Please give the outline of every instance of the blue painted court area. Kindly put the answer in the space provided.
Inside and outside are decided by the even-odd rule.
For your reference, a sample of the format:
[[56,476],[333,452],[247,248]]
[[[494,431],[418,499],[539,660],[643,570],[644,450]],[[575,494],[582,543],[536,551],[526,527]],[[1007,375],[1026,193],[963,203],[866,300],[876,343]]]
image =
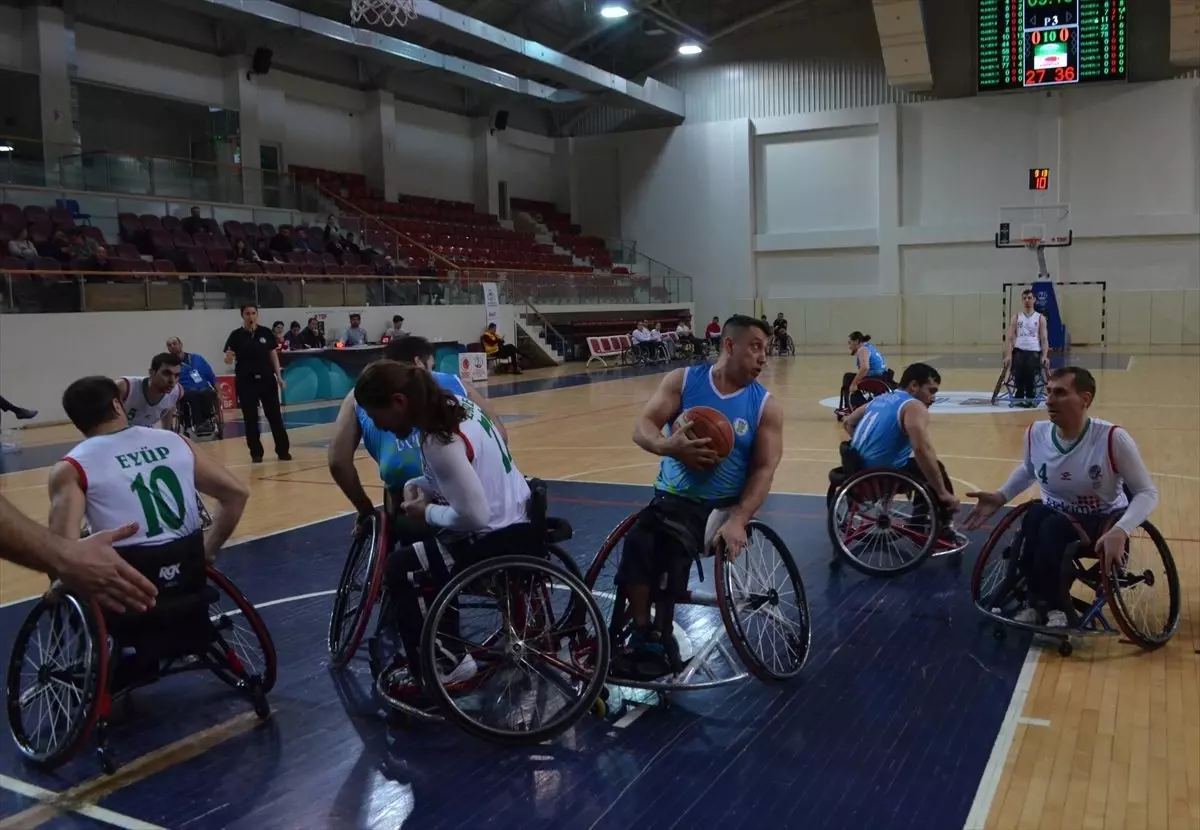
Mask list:
[[[551,744],[517,750],[481,743],[449,725],[387,723],[374,702],[363,649],[346,672],[331,672],[325,642],[331,595],[287,601],[262,609],[278,650],[279,680],[270,698],[275,712],[269,721],[101,799],[100,807],[158,825],[175,828],[525,828],[812,828],[941,830],[963,826],[1015,687],[1029,640],[1016,635],[997,643],[971,603],[967,584],[981,535],[958,568],[940,559],[896,580],[872,580],[847,569],[831,572],[823,497],[772,495],[760,517],[780,532],[801,567],[814,623],[811,655],[802,675],[782,688],[750,680],[726,689],[672,695],[669,708],[652,706],[631,722],[590,716]],[[352,519],[343,517],[237,546],[218,563],[256,604],[334,589],[348,549]],[[171,678],[136,693],[112,731],[112,747],[121,763],[249,711],[248,704],[207,673]],[[570,519],[576,536],[565,545],[584,570],[610,529],[649,498],[649,487],[553,481],[551,513]],[[0,774],[58,792],[100,774],[92,754],[83,754],[53,777],[22,765],[9,739],[0,748]],[[28,605],[0,609],[0,653],[6,654]],[[32,805],[31,799],[0,790],[0,820]],[[88,827],[97,823],[74,814],[45,826]]]

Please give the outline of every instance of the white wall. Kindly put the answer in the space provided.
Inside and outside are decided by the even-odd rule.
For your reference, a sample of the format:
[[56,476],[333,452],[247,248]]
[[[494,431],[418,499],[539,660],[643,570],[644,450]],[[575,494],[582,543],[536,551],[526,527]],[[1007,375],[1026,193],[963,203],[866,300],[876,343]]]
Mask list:
[[[400,160],[400,191],[406,194],[470,202],[474,202],[474,172],[477,162],[470,118],[396,101],[395,105],[396,121],[395,144]],[[395,198],[396,194],[388,194],[389,198]]]
[[508,181],[508,192],[510,197],[538,200],[554,203],[556,196],[554,177],[554,140],[521,131],[509,129],[498,134],[499,164],[498,180]]
[[[744,308],[732,300],[756,296],[766,303],[795,303],[799,313],[817,299],[882,297],[877,328],[917,343],[996,343],[1003,283],[1025,281],[1036,274],[1036,259],[1024,250],[996,250],[992,244],[1000,206],[1071,203],[1075,246],[1048,252],[1048,266],[1056,281],[1107,281],[1110,344],[1200,343],[1200,78],[1157,83],[904,104],[766,118],[728,121],[573,142],[577,201],[603,206],[597,213],[620,216],[622,236],[637,240],[642,251],[693,276],[699,316]],[[621,176],[616,184],[589,168],[607,152],[615,153]],[[1045,194],[1028,191],[1028,169],[1050,167],[1052,188]],[[1097,320],[1067,321],[1073,330],[1100,331]],[[1125,310],[1120,327],[1110,325]]]
[[75,26],[76,57],[79,80],[91,82],[213,106],[230,107],[232,102],[227,101],[220,57],[84,24]]
[[[145,374],[153,355],[164,350],[167,337],[180,336],[187,349],[203,355],[219,374],[223,371],[222,347],[229,333],[240,324],[237,309],[67,314],[5,315],[0,331],[0,375],[4,380],[4,396],[39,411],[38,422],[62,420],[61,395],[67,384],[80,377],[95,374],[114,376]],[[260,323],[269,327],[276,320],[303,322],[317,311],[328,311],[327,331],[341,331],[347,326],[349,311],[359,312],[372,339],[378,340],[396,312],[406,317],[406,331],[435,340],[456,339],[465,344],[476,341],[486,322],[483,306],[397,307],[260,309]],[[500,327],[513,336],[513,308],[501,306]],[[28,343],[43,342],[36,365],[28,359]],[[71,331],[71,338],[44,338],[45,331]],[[103,344],[103,348],[89,348],[80,344]],[[114,332],[127,332],[132,336],[114,336]]]
[[30,67],[25,65],[26,58],[23,41],[23,15],[21,9],[8,6],[0,6],[0,67],[20,71],[30,71]]

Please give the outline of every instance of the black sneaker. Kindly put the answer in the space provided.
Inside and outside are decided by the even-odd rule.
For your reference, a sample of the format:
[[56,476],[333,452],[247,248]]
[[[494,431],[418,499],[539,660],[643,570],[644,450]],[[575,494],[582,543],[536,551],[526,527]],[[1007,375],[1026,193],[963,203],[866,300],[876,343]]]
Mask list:
[[286,462],[292,460],[292,456],[287,452],[277,454],[278,460]]
[[263,455],[252,455],[251,458],[252,463],[259,464],[263,462]]
[[634,630],[627,643],[613,658],[609,672],[615,676],[633,680],[650,681],[672,673],[670,662],[659,632],[655,630]]

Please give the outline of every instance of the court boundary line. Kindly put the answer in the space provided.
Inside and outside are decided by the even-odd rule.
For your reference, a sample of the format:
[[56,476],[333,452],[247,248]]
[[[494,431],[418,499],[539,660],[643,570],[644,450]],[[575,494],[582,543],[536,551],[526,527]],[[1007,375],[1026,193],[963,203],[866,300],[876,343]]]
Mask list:
[[998,732],[964,825],[964,830],[984,830],[1000,785],[1006,763],[1022,719],[1021,714],[1029,697],[1040,658],[1041,649],[1031,642],[1027,652],[1005,715]]
[[[105,824],[129,830],[168,830],[166,828],[92,804],[84,804],[70,811]],[[0,789],[35,800],[39,803],[30,809],[45,806],[62,797],[62,794],[0,773]],[[18,818],[28,811],[23,811],[0,818],[0,827],[7,827],[11,821]]]

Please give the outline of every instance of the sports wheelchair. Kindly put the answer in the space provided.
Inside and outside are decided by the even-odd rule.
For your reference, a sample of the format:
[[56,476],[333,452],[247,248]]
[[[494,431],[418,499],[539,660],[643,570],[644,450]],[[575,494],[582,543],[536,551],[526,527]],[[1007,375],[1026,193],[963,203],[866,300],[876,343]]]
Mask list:
[[[934,497],[927,485],[902,469],[887,467],[863,467],[857,452],[845,441],[841,446],[842,465],[830,471],[827,498],[827,529],[835,554],[829,565],[836,570],[843,561],[868,576],[897,576],[912,571],[929,558],[960,554],[966,547],[965,540],[948,536]],[[957,566],[960,558],[950,561]]]
[[[1064,585],[1071,585],[1059,604],[1065,609],[1070,625],[1064,629],[1017,621],[1014,616],[1029,603],[1028,589],[1019,563],[1023,546],[1022,519],[1037,501],[1030,501],[1009,510],[992,531],[977,559],[971,580],[971,597],[978,609],[993,620],[993,634],[997,640],[1004,639],[1007,626],[1059,639],[1059,653],[1066,658],[1073,652],[1071,637],[1123,634],[1127,641],[1149,651],[1165,644],[1178,628],[1181,608],[1180,581],[1170,549],[1158,529],[1148,521],[1127,542],[1124,564],[1105,572],[1093,549],[1094,542],[1074,518],[1067,514],[1079,536],[1063,557]],[[1120,517],[1112,515],[1101,532],[1106,532]],[[1117,625],[1115,630],[1105,613],[1107,607]]]
[[222,404],[219,392],[214,389],[214,397],[212,413],[209,417],[199,422],[195,422],[191,415],[191,404],[182,399],[177,406],[174,421],[174,431],[182,435],[190,435],[196,439],[207,438],[214,440],[222,440],[224,427]]
[[1035,407],[1045,403],[1047,396],[1048,375],[1044,368],[1039,366],[1035,379],[1035,393],[1033,399],[1025,399],[1016,397],[1016,383],[1011,366],[1003,367],[995,385],[991,400],[993,406],[1005,403],[1011,408],[1024,404],[1031,404]]
[[795,356],[796,352],[795,343],[791,335],[784,333],[784,344],[781,349],[779,345],[779,338],[773,334],[770,339],[768,353],[771,355],[788,356]]
[[[646,690],[657,694],[660,703],[667,704],[666,693],[709,689],[736,683],[751,675],[766,683],[784,682],[800,674],[809,654],[811,643],[811,618],[800,571],[784,542],[772,528],[754,519],[747,526],[748,546],[735,561],[705,551],[689,572],[699,572],[699,559],[712,558],[713,594],[677,584],[673,575],[651,591],[654,624],[663,632],[672,674],[656,679],[636,679],[609,675],[608,682],[613,687]],[[606,538],[589,567],[584,582],[601,607],[607,627],[603,637],[575,636],[572,652],[576,665],[596,665],[594,655],[626,640],[633,626],[624,589],[615,583],[619,557],[612,555],[643,513],[639,511],[626,517]],[[719,612],[719,626],[710,611],[713,607]]]
[[[360,645],[378,603],[376,630],[367,647],[378,696],[393,710],[420,721],[451,720],[471,735],[502,744],[519,745],[540,743],[565,731],[597,705],[608,669],[609,647],[600,610],[584,583],[574,559],[558,545],[574,535],[567,521],[547,516],[547,493],[545,483],[531,478],[530,518],[534,538],[544,540],[543,547],[488,559],[455,571],[438,593],[421,598],[426,606],[421,648],[421,687],[401,681],[412,676],[402,661],[389,667],[387,660],[400,651],[383,624],[391,612],[383,575],[393,543],[388,530],[398,505],[389,492],[383,511],[367,521],[355,538],[341,576],[330,619],[328,645],[334,667],[346,667]],[[459,682],[441,677],[435,660],[450,640],[478,667],[473,677]],[[577,642],[589,643],[587,662],[573,658]],[[537,678],[520,677],[530,668]]]
[[267,696],[276,681],[276,656],[273,642],[258,612],[226,576],[204,563],[203,548],[190,539],[153,548],[130,550],[127,560],[160,588],[155,607],[145,612],[114,613],[69,592],[51,591],[36,603],[16,635],[7,670],[5,692],[9,728],[23,757],[45,769],[55,769],[76,756],[95,733],[98,762],[105,773],[112,774],[117,765],[108,744],[108,727],[114,701],[169,675],[205,668],[250,700],[258,717],[265,719],[271,714]]
[[877,397],[889,394],[895,390],[896,386],[893,370],[888,369],[884,375],[864,377],[860,383],[857,390],[849,395],[849,408],[844,409],[840,408],[836,412],[839,423],[858,409],[868,404]]

